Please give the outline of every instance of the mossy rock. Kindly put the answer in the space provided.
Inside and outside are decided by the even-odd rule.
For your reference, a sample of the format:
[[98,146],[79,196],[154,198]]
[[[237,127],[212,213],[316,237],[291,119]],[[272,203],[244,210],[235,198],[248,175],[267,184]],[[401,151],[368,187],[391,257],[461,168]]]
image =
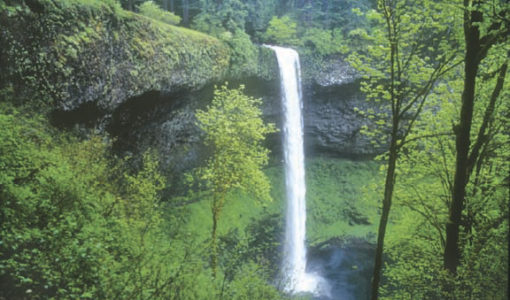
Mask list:
[[111,111],[129,98],[154,90],[169,92],[184,90],[198,90],[206,84],[221,80],[228,74],[230,49],[225,44],[210,36],[190,30],[162,23],[122,9],[113,1],[90,0],[86,1],[68,0],[31,0],[20,3],[16,1],[0,1],[0,42],[2,46],[0,52],[0,89],[8,87],[14,90],[17,99],[28,101],[37,100],[61,110],[73,110],[85,103],[94,102],[101,110]]
[[258,58],[258,65],[256,77],[269,81],[272,80],[277,80],[279,77],[278,63],[274,51],[266,47],[259,47]]

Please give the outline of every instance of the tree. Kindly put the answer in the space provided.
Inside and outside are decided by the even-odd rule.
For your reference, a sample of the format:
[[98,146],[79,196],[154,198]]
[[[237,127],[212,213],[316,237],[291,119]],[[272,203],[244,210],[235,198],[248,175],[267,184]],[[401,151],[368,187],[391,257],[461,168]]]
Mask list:
[[205,143],[211,150],[212,156],[208,159],[206,167],[202,171],[202,179],[206,181],[212,194],[211,210],[212,214],[211,247],[211,266],[214,278],[216,274],[218,250],[217,241],[217,227],[220,216],[225,203],[227,193],[236,188],[240,188],[253,194],[263,200],[269,200],[270,183],[261,168],[267,164],[269,151],[261,144],[267,134],[275,132],[275,127],[271,124],[266,125],[261,118],[261,110],[257,107],[262,101],[242,94],[244,87],[230,90],[225,85],[215,90],[213,100],[206,110],[198,110],[196,114],[198,125],[205,133]]
[[287,15],[280,18],[274,16],[270,21],[267,30],[264,35],[264,38],[268,41],[272,43],[276,43],[282,45],[300,45],[301,43],[297,36],[297,23],[293,20]]
[[173,14],[173,13],[166,10],[162,10],[157,4],[152,1],[146,1],[139,6],[138,9],[141,14],[147,17],[163,22],[171,25],[175,25],[179,23],[181,19],[180,17]]
[[503,63],[499,69],[497,82],[491,96],[491,101],[487,107],[484,122],[474,143],[471,145],[471,133],[474,105],[475,107],[477,75],[481,64],[492,47],[500,43],[507,43],[510,32],[510,3],[499,1],[472,1],[464,0],[463,4],[464,12],[464,40],[465,44],[464,65],[464,83],[460,115],[460,123],[455,127],[456,139],[456,163],[451,204],[449,210],[449,220],[446,226],[446,244],[444,254],[444,268],[455,275],[460,262],[461,252],[459,246],[459,229],[466,196],[466,186],[476,163],[480,158],[480,150],[487,142],[487,125],[492,117],[495,102],[501,92],[507,71],[508,57]]
[[351,56],[352,65],[364,74],[365,80],[362,84],[362,90],[368,99],[379,105],[379,111],[372,110],[364,113],[370,119],[374,120],[374,127],[369,130],[365,128],[366,132],[384,144],[389,141],[388,151],[386,155],[386,174],[381,216],[378,231],[371,295],[372,300],[378,299],[378,290],[381,276],[383,248],[396,179],[396,166],[401,151],[430,94],[439,78],[456,65],[453,61],[457,55],[450,50],[449,41],[445,38],[438,38],[449,30],[446,15],[450,12],[442,10],[437,3],[426,1],[419,1],[413,5],[409,5],[405,0],[378,0],[378,11],[371,11],[366,14],[367,19],[373,22],[374,28],[369,36],[369,45],[366,52]]
[[182,0],[182,21],[184,25],[189,25],[189,17],[190,5],[189,0]]
[[234,32],[238,29],[244,30],[246,20],[248,13],[246,4],[242,1],[238,0],[226,0],[219,3],[217,1],[205,0],[200,0],[199,4],[200,8],[200,13],[196,15],[193,21],[195,26],[192,26],[198,30],[216,35],[224,31]]
[[[508,181],[510,154],[508,147],[510,136],[509,125],[508,81],[503,87],[498,101],[493,102],[493,88],[501,83],[501,65],[507,59],[502,49],[494,49],[489,54],[478,75],[480,81],[477,87],[477,102],[473,109],[472,138],[478,137],[480,131],[485,131],[485,144],[481,147],[480,156],[473,168],[472,174],[466,187],[466,194],[459,232],[459,250],[461,255],[455,276],[444,269],[444,255],[446,240],[445,229],[449,216],[448,212],[451,204],[456,152],[455,137],[451,124],[459,123],[463,78],[458,76],[461,68],[445,77],[435,89],[428,102],[431,109],[425,110],[408,139],[397,169],[399,179],[395,187],[395,197],[391,233],[387,238],[386,253],[390,262],[385,268],[386,283],[382,294],[389,299],[502,299],[506,297],[506,290],[500,287],[508,286],[508,198],[509,188]],[[491,111],[492,116],[487,123],[487,111]]]
[[279,0],[250,0],[245,2],[248,14],[247,15],[245,27],[247,33],[251,35],[254,39],[259,37],[260,34],[267,28],[268,24],[271,19],[276,13],[279,4]]
[[157,170],[158,164],[152,155],[144,155],[143,165],[137,173],[123,166],[123,160],[117,159],[109,153],[109,146],[101,137],[92,137],[86,141],[79,141],[69,136],[57,132],[40,116],[21,113],[3,103],[0,108],[0,226],[0,299],[16,299],[36,297],[49,298],[111,299],[120,298],[153,299],[151,293],[169,294],[171,287],[167,282],[176,278],[174,266],[168,262],[176,256],[176,252],[165,239],[161,224],[163,220],[159,207],[159,191],[164,187],[163,179]]

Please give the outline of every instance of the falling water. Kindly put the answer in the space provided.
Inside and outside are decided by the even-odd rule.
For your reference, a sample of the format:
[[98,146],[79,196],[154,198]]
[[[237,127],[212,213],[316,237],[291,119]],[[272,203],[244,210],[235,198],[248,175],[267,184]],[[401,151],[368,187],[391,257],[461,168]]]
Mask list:
[[284,156],[287,200],[286,223],[284,249],[283,273],[285,281],[285,290],[292,293],[311,292],[317,295],[325,294],[327,290],[325,280],[316,274],[306,273],[306,249],[305,245],[306,219],[306,206],[305,193],[306,195],[303,141],[303,129],[300,70],[299,57],[298,53],[292,49],[273,46],[267,46],[275,51],[279,66],[281,85],[282,103],[284,114],[283,132],[284,136]]

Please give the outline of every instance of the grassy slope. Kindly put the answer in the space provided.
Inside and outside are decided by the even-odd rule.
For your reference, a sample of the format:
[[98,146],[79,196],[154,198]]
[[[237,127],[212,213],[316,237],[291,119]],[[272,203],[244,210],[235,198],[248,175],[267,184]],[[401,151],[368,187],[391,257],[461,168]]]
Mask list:
[[[371,239],[376,231],[375,219],[377,208],[374,204],[378,193],[369,187],[378,178],[377,163],[369,161],[353,161],[341,159],[325,158],[314,158],[308,160],[306,165],[307,177],[307,239],[311,245],[318,244],[333,238],[341,238],[354,237]],[[263,214],[283,214],[285,206],[285,191],[282,167],[273,167],[265,170],[273,184],[272,196],[274,200],[270,203],[259,203],[249,196],[240,192],[232,193],[222,214],[219,226],[219,234],[224,234],[230,230],[237,228],[241,232],[254,219],[260,219]],[[188,221],[183,229],[205,241],[209,236],[212,222],[209,201],[203,200],[187,206],[189,217]],[[371,225],[349,225],[349,221],[353,211],[356,211],[370,221]]]
[[315,244],[336,237],[353,237],[371,239],[377,229],[375,225],[377,208],[373,203],[377,203],[377,192],[370,188],[378,178],[378,163],[371,161],[355,161],[335,159],[318,158],[310,161],[307,167],[307,190],[308,210],[307,235],[310,244]]

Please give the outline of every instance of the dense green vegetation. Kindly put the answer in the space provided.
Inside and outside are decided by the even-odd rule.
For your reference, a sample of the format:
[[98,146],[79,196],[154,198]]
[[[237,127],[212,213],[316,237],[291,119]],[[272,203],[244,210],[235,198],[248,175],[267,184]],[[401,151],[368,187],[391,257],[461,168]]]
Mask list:
[[[366,18],[371,22],[371,30],[367,38],[367,49],[355,51],[350,57],[350,62],[365,76],[361,87],[368,100],[379,104],[378,111],[372,109],[361,113],[374,120],[376,125],[364,131],[375,138],[389,141],[389,148],[384,158],[386,174],[371,293],[371,299],[377,300],[382,279],[384,243],[389,223],[405,226],[406,235],[401,232],[392,236],[391,262],[384,270],[389,279],[388,286],[382,293],[390,299],[399,298],[465,299],[484,298],[503,299],[509,291],[500,288],[508,282],[504,274],[508,272],[508,241],[508,198],[499,193],[508,193],[508,166],[509,152],[504,146],[508,140],[508,91],[504,90],[510,56],[509,27],[508,18],[510,11],[509,3],[418,1],[410,7],[407,1],[378,1],[378,10],[365,13]],[[390,214],[394,200],[398,201],[395,220]],[[504,261],[500,264],[481,262],[493,259]],[[483,283],[478,282],[481,274],[486,276]],[[451,32],[452,28],[463,28],[457,32]],[[422,223],[415,228],[417,219]]]
[[[335,237],[367,239],[372,240],[375,232],[376,210],[369,208],[378,192],[369,189],[376,185],[378,178],[378,164],[374,162],[358,161],[318,157],[308,159],[306,163],[307,181],[308,220],[307,233],[307,238],[312,245],[322,244]],[[248,227],[254,220],[272,220],[267,229],[274,233],[266,238],[274,238],[275,243],[279,244],[282,231],[278,229],[283,225],[282,215],[284,207],[285,192],[283,166],[273,166],[265,169],[265,173],[271,183],[271,202],[260,202],[254,197],[240,191],[235,191],[227,195],[226,203],[219,228],[220,235],[226,234],[231,230],[240,230],[239,234],[244,234],[242,229]],[[209,204],[202,202],[197,202],[187,206],[192,215],[191,219],[196,221],[188,224],[188,230],[202,239],[209,238],[212,224]],[[181,202],[183,198],[174,198],[174,202]]]
[[[256,74],[258,54],[255,45],[264,43],[275,44],[297,48],[307,63],[304,76],[308,77],[326,61],[328,57],[344,57],[352,50],[363,46],[361,37],[369,30],[367,21],[353,11],[365,11],[374,6],[374,1],[368,0],[361,1],[347,0],[302,1],[252,0],[247,1],[235,0],[218,1],[210,0],[187,0],[183,1],[165,0],[158,0],[153,2],[181,17],[181,25],[215,36],[229,45],[231,50],[231,71],[233,76],[241,74]],[[140,10],[144,1],[130,0],[121,0],[122,5],[135,11]]]
[[[85,298],[189,299],[223,297],[230,299],[276,299],[280,295],[268,282],[276,273],[271,267],[279,264],[279,247],[282,224],[281,214],[284,196],[282,166],[272,167],[265,171],[273,184],[272,195],[274,202],[262,202],[242,191],[232,190],[227,195],[221,221],[218,225],[219,274],[216,280],[212,279],[209,264],[209,247],[212,222],[209,197],[192,204],[181,206],[182,197],[162,202],[157,193],[164,187],[162,176],[158,174],[156,156],[146,153],[142,170],[135,171],[130,168],[129,158],[121,159],[112,154],[108,142],[99,135],[82,142],[67,133],[60,133],[51,128],[43,118],[18,111],[10,106],[3,106],[1,116],[2,196],[2,241],[0,249],[2,260],[1,268],[2,296],[7,299],[20,298]],[[363,192],[364,180],[377,170],[374,164],[339,160],[313,159],[308,162],[310,215],[309,239],[315,243],[321,243],[332,237],[342,235],[363,238],[369,226],[349,224],[350,211],[340,212],[344,217],[336,219],[335,210],[344,202],[354,202]],[[335,180],[343,177],[344,189],[339,190]]]
[[[265,244],[251,244],[245,257],[234,259],[234,248],[227,247],[221,258],[223,276],[213,280],[208,265],[208,241],[188,230],[184,224],[196,222],[186,208],[174,208],[170,202],[162,202],[158,193],[164,186],[164,180],[158,172],[157,158],[151,153],[145,153],[142,168],[136,171],[129,167],[129,158],[119,158],[113,155],[105,137],[97,136],[81,141],[66,133],[60,133],[51,128],[44,119],[36,115],[20,112],[10,106],[3,105],[0,117],[1,126],[0,153],[2,157],[0,189],[1,232],[0,255],[1,297],[7,299],[31,298],[124,299],[188,299],[226,297],[230,299],[276,299],[280,295],[268,282],[267,264],[258,261],[264,258],[255,254],[264,250]],[[233,240],[235,248],[248,247],[241,241]],[[256,233],[259,229],[255,223],[251,230]],[[201,203],[209,207],[207,197]]]
[[211,104],[206,111],[198,110],[196,115],[200,128],[205,132],[205,145],[210,148],[212,153],[205,167],[200,170],[201,178],[207,185],[206,189],[212,193],[212,199],[211,210],[213,223],[211,233],[211,266],[213,273],[213,277],[216,277],[218,256],[217,235],[217,226],[226,201],[227,194],[235,189],[243,190],[255,196],[260,201],[270,201],[270,184],[262,169],[267,163],[269,151],[262,144],[268,134],[275,132],[274,124],[264,124],[262,117],[262,112],[259,107],[261,100],[250,97],[243,94],[243,85],[238,89],[229,90],[226,84],[220,88],[215,90],[215,94]]
[[262,146],[265,136],[275,129],[263,122],[258,100],[244,95],[243,89],[218,88],[212,104],[194,112],[210,157],[203,157],[203,165],[181,176],[186,193],[174,194],[159,165],[161,159],[154,150],[123,157],[112,149],[112,139],[101,129],[61,130],[49,124],[50,111],[75,109],[86,103],[94,103],[99,111],[110,113],[130,97],[163,89],[189,91],[219,80],[257,76],[264,79],[277,78],[268,64],[276,62],[270,51],[256,44],[270,43],[297,48],[308,65],[302,69],[311,73],[333,58],[348,61],[362,76],[361,89],[370,108],[358,109],[360,116],[372,121],[361,131],[388,151],[370,161],[353,161],[323,156],[306,158],[308,214],[307,241],[311,247],[342,247],[353,240],[363,240],[377,247],[372,285],[372,299],[508,299],[508,269],[510,158],[510,92],[508,63],[510,58],[510,5],[508,1],[348,0],[297,1],[279,0],[158,0],[0,0],[0,243],[0,299],[285,299],[291,297],[278,290],[285,191],[281,160]]
[[163,180],[157,172],[157,162],[149,152],[145,156],[143,168],[136,173],[126,169],[122,160],[110,156],[107,145],[101,137],[92,137],[86,141],[79,141],[70,136],[59,134],[50,129],[42,118],[23,114],[4,104],[1,116],[1,144],[0,149],[2,157],[0,190],[2,202],[1,207],[1,271],[2,297],[7,299],[56,297],[61,298],[109,298],[134,296],[146,298],[159,290],[161,285],[172,276],[171,269],[161,263],[173,255],[178,255],[178,249],[171,247],[169,241],[162,238],[167,235],[159,225],[162,221],[157,194],[162,187]]

